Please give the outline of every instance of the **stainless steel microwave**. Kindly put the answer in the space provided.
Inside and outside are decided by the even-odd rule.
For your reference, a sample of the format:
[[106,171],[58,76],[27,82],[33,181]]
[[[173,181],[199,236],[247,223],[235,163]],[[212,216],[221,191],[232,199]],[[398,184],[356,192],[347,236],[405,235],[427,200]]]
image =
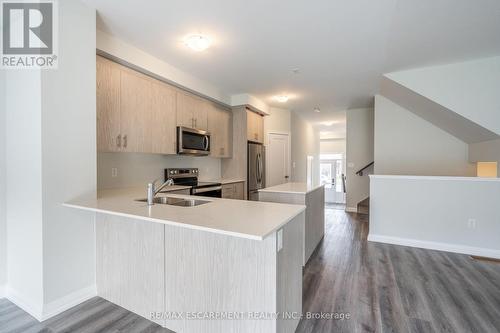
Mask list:
[[205,156],[210,154],[210,133],[206,131],[190,128],[179,126],[177,128],[177,153],[184,155],[194,155]]

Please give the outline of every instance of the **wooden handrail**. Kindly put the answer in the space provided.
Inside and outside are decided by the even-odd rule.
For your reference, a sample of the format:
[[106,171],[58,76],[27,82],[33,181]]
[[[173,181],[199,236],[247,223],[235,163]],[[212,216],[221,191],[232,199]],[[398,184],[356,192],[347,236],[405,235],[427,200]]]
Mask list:
[[356,172],[357,175],[362,176],[363,176],[363,171],[374,164],[374,161],[372,161],[372,162],[368,164],[364,167],[360,169],[360,170]]

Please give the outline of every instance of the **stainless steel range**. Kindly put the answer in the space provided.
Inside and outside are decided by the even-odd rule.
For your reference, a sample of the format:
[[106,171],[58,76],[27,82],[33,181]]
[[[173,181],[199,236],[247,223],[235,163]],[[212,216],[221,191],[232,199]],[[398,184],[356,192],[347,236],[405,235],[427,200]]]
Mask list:
[[175,185],[190,186],[191,188],[191,195],[211,197],[215,197],[222,198],[222,184],[214,182],[199,182],[198,180],[199,172],[198,168],[169,168],[165,170],[165,180],[172,179]]

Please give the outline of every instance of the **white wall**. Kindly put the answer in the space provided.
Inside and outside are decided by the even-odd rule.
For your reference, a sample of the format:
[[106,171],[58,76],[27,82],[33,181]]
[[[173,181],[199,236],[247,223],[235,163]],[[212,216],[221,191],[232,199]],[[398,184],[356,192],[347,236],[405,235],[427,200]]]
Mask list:
[[357,204],[369,196],[369,179],[366,174],[372,170],[366,170],[364,176],[359,176],[355,174],[358,170],[372,162],[374,157],[373,153],[374,137],[374,113],[373,109],[351,109],[346,112],[347,123],[346,152],[347,167],[346,176],[346,203],[347,209],[353,211],[357,209]]
[[[164,168],[180,168],[184,167],[191,168],[199,168],[200,172],[200,179],[207,180],[215,180],[220,178],[221,166],[221,160],[209,157],[201,157],[166,155],[123,153],[98,153],[97,163],[98,185],[98,189],[104,189],[143,186],[146,189],[146,184],[156,179],[164,180]],[[117,177],[111,177],[111,168],[118,168],[118,173]]]
[[374,148],[375,174],[396,175],[458,176],[475,176],[475,166],[468,161],[468,145],[446,132],[382,96],[378,95],[375,98],[375,141]]
[[424,96],[444,106],[484,127],[500,135],[500,95],[497,90],[500,85],[500,57],[493,57],[479,60],[416,69],[387,74],[386,76]]
[[42,183],[41,104],[41,72],[37,70],[10,70],[5,72],[6,82],[5,98],[6,104],[6,196],[7,244],[7,276],[8,284],[7,293],[11,299],[14,294],[16,303],[32,314],[41,314],[43,302],[43,258],[42,235]]
[[5,120],[6,115],[5,84],[5,71],[0,70],[0,298],[3,297],[5,291],[4,287],[7,281],[7,237],[6,214],[6,161],[5,157],[6,139],[5,130],[6,132]]
[[320,153],[323,154],[338,154],[340,153],[345,155],[346,151],[346,139],[327,139],[325,140],[320,140]]
[[201,80],[192,75],[185,72],[139,49],[132,45],[128,44],[116,37],[99,30],[97,32],[97,49],[135,66],[140,68],[169,81],[205,96],[231,106],[231,97],[212,84]]
[[[368,239],[374,241],[463,253],[496,258],[500,258],[500,214],[498,210],[498,199],[500,195],[500,179],[488,179],[441,177],[432,177],[380,176],[371,176],[370,213],[370,231]],[[475,228],[471,227],[474,223],[468,220],[475,219]]]
[[57,70],[47,70],[42,73],[42,167],[43,207],[43,228],[44,302],[48,304],[69,294],[95,285],[95,248],[94,219],[91,214],[87,214],[63,207],[62,203],[82,194],[96,192],[96,109],[95,38],[96,15],[94,10],[76,0],[59,2],[59,64]]
[[291,111],[284,109],[271,107],[269,110],[269,115],[264,117],[264,144],[267,145],[268,143],[268,133],[274,133],[284,134],[286,133],[291,134]]
[[292,111],[291,116],[291,153],[292,167],[291,180],[294,182],[307,182],[307,156],[314,156],[313,167],[313,183],[319,182],[319,132],[315,130],[313,126],[296,113]]
[[78,212],[62,207],[64,202],[82,194],[96,191],[95,93],[95,11],[76,0],[58,2],[59,16],[59,67],[52,70],[9,70],[6,74],[6,173],[7,185],[6,200],[8,275],[7,297],[36,318],[40,320],[64,310],[95,294],[95,242],[93,214]]

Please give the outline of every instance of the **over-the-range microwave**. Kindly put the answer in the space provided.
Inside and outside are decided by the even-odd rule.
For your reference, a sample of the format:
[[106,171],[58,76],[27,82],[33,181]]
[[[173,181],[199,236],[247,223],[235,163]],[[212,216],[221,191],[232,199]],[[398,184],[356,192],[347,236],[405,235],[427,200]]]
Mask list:
[[177,153],[183,155],[187,155],[206,156],[210,154],[210,133],[202,130],[178,126],[177,129]]

